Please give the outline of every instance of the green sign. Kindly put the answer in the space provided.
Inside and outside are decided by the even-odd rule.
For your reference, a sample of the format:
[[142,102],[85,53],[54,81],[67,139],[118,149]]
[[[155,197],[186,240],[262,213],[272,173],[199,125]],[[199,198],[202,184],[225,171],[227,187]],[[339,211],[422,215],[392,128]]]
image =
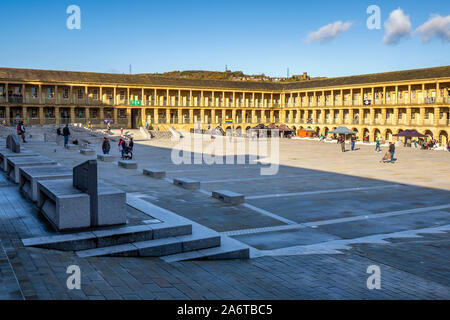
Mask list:
[[142,105],[142,101],[140,100],[130,100],[130,105],[140,106]]

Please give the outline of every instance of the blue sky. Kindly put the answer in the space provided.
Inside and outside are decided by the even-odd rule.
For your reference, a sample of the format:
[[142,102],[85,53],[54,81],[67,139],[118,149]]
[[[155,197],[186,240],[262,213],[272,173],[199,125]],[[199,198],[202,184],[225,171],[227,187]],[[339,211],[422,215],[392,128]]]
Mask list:
[[[425,23],[433,13],[445,17],[450,15],[450,2],[439,0],[416,1],[410,0],[377,0],[373,1],[355,0],[336,1],[248,0],[167,0],[163,1],[143,0],[72,0],[8,1],[3,0],[0,27],[4,30],[0,50],[1,67],[11,67],[103,72],[128,72],[131,63],[133,73],[158,72],[177,70],[224,70],[227,64],[231,70],[241,70],[248,74],[263,73],[272,76],[285,76],[288,66],[292,75],[307,72],[313,76],[339,76],[446,65],[450,65],[450,43],[436,38],[425,44],[417,36],[405,37],[396,45],[387,45],[382,42],[386,29],[370,30],[366,27],[367,7],[373,4],[380,6],[382,27],[392,11],[400,7],[410,19],[413,30]],[[328,43],[307,42],[309,33],[335,21],[352,22],[351,27]],[[81,30],[69,30],[66,26],[67,15],[66,8],[73,3],[81,8]]]

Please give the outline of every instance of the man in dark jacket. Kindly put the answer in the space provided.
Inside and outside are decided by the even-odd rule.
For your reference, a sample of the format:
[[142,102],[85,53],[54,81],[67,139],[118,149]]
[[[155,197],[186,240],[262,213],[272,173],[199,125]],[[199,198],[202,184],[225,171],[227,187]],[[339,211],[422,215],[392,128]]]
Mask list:
[[108,155],[110,151],[110,144],[108,138],[105,137],[103,141],[102,148],[103,153],[104,155]]
[[391,162],[394,162],[395,146],[395,144],[391,142],[390,141],[389,150],[389,151],[391,155]]
[[66,149],[68,144],[70,133],[70,131],[68,127],[68,124],[66,124],[66,125],[63,129],[64,142],[64,146]]

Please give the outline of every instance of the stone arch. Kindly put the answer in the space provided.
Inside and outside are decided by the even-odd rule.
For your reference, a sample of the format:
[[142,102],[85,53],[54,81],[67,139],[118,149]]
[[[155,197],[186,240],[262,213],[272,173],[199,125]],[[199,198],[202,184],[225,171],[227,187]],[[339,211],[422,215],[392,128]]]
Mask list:
[[[398,129],[397,132],[397,134],[401,133],[405,130],[401,129]],[[396,140],[399,141],[400,141],[401,137],[396,137]]]
[[381,131],[377,128],[376,127],[373,131],[373,138],[374,142],[378,137],[378,139],[382,139]]
[[325,135],[323,136],[327,136],[329,131],[329,128],[328,127],[324,127],[322,130],[322,133]]
[[384,136],[385,140],[391,142],[392,142],[393,138],[393,134],[391,130],[390,129],[386,129]]
[[[363,140],[364,141],[370,142],[370,132],[368,128],[363,128],[361,132],[362,136],[361,137]],[[363,139],[366,137],[368,137],[368,141]]]
[[448,134],[446,131],[443,130],[439,132],[439,142],[441,146],[445,146],[449,143]]
[[432,140],[434,136],[432,131],[428,130],[426,130],[424,134],[428,137],[425,139],[429,140]]
[[319,136],[320,134],[320,127],[316,127],[315,130],[316,135]]
[[252,129],[251,126],[247,126],[246,129],[246,133],[250,133],[248,132]]
[[242,128],[243,127],[239,126],[237,127],[235,132],[237,136],[241,136],[242,134]]

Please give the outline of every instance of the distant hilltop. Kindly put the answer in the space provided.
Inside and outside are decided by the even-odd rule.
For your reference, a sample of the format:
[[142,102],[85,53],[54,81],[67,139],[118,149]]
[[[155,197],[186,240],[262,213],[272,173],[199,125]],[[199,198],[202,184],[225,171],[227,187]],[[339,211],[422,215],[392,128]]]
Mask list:
[[163,73],[149,74],[143,74],[146,75],[153,75],[165,77],[178,78],[192,79],[209,80],[220,80],[243,81],[270,82],[293,82],[313,80],[322,79],[326,79],[326,77],[319,77],[311,78],[306,72],[301,75],[294,75],[288,78],[286,77],[270,77],[263,74],[257,75],[247,75],[240,71],[231,71],[229,70],[224,72],[216,71],[190,70],[185,71],[172,71]]

